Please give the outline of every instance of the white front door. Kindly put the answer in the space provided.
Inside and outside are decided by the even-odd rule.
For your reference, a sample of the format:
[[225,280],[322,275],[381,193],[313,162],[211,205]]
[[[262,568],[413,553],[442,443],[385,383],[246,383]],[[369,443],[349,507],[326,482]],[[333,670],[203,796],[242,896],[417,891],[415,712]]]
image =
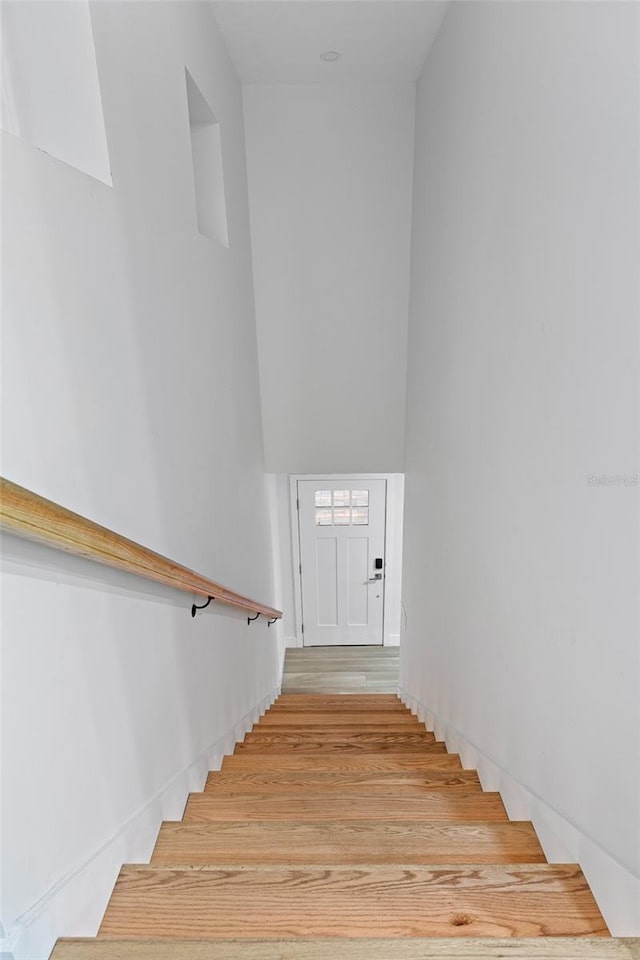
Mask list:
[[386,480],[353,479],[321,480],[302,480],[297,482],[300,544],[304,646],[383,644],[385,515],[386,509]]

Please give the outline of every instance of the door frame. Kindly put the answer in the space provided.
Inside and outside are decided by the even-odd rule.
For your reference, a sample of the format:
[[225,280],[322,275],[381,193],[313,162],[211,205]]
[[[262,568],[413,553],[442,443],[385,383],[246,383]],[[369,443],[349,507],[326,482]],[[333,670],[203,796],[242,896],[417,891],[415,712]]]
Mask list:
[[[321,482],[328,481],[332,482],[350,479],[367,481],[372,480],[386,480],[385,509],[385,580],[386,582],[386,566],[391,538],[394,534],[390,522],[389,497],[393,484],[394,474],[380,473],[363,473],[354,471],[349,473],[340,473],[324,474],[318,473],[289,475],[289,486],[291,537],[295,609],[296,649],[304,646],[301,627],[302,623],[302,600],[301,561],[299,515],[297,505],[297,482],[306,480]],[[389,642],[388,621],[387,584],[385,583],[385,590],[383,612],[383,647],[398,644]]]

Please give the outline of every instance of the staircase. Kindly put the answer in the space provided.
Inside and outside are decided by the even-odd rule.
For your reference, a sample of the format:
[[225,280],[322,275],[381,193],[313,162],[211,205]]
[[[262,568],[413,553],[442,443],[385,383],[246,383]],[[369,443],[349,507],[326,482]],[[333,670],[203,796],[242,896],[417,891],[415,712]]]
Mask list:
[[530,822],[509,822],[499,794],[483,791],[475,771],[463,770],[458,756],[449,754],[393,694],[342,695],[292,694],[281,696],[217,772],[210,773],[203,793],[190,795],[182,821],[163,823],[150,864],[123,866],[96,940],[61,940],[55,947],[51,960],[366,960],[424,960],[428,958],[590,958],[600,960],[639,957],[638,941],[612,940],[581,870],[576,864],[548,864]]

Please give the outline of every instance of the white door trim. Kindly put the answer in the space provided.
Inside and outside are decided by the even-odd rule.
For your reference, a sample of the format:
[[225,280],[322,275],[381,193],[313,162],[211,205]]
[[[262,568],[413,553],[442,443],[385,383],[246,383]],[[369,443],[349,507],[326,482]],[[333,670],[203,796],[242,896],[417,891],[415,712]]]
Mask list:
[[[297,503],[297,482],[306,480],[317,481],[340,481],[348,479],[361,480],[387,480],[385,510],[387,519],[385,534],[385,554],[388,555],[389,540],[391,535],[389,517],[388,501],[393,474],[383,473],[351,473],[313,474],[289,474],[293,570],[295,609],[296,647],[303,647],[302,626],[302,601],[300,536]],[[388,608],[385,591],[385,599],[383,619],[383,646],[388,646]]]

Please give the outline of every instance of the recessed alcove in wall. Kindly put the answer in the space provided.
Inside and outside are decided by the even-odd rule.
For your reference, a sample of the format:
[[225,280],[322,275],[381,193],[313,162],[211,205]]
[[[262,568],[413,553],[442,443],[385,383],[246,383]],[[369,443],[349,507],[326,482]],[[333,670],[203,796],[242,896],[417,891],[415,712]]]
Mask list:
[[212,109],[189,72],[185,68],[196,208],[198,229],[201,234],[219,242],[227,248],[229,245],[222,159],[221,138],[220,125]]
[[0,122],[4,129],[43,151],[110,185],[112,181],[90,12],[88,0],[61,2],[7,0],[1,4],[1,38],[2,84]]

